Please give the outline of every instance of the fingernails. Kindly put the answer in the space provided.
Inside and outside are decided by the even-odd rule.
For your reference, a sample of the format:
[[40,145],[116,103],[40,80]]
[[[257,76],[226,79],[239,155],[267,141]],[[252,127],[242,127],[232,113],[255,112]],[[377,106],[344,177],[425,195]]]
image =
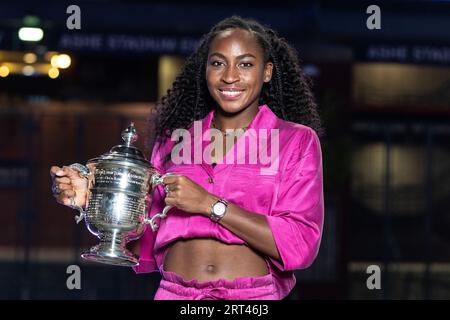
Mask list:
[[60,170],[56,172],[56,175],[59,176],[65,175],[63,174],[65,173],[61,170]]

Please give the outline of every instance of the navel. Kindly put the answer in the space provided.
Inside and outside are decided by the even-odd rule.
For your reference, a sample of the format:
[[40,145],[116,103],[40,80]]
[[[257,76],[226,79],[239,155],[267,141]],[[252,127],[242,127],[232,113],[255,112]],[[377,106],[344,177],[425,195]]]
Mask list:
[[210,264],[206,266],[206,272],[211,273],[215,273],[217,271],[217,267],[214,265]]

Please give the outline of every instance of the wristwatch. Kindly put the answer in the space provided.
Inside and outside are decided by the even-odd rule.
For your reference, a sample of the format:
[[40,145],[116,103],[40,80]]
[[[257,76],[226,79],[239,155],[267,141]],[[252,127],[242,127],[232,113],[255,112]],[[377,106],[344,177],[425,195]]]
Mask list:
[[221,220],[226,213],[228,205],[228,202],[224,199],[220,199],[214,203],[211,207],[211,214],[210,218],[215,222],[217,222]]

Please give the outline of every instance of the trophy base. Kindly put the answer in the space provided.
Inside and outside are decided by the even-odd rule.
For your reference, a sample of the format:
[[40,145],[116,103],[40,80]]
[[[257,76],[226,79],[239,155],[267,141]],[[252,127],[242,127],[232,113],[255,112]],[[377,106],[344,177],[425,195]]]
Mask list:
[[116,246],[114,242],[110,243],[101,242],[100,244],[93,247],[88,251],[82,253],[81,257],[86,260],[100,263],[118,266],[124,266],[129,267],[138,266],[139,262],[135,255],[127,249],[122,246]]

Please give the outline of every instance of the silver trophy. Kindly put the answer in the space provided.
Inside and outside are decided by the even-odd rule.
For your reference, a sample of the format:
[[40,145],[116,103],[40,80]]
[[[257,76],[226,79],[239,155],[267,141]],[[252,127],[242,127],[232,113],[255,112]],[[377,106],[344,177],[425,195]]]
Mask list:
[[163,183],[163,178],[171,173],[163,175],[157,172],[138,149],[132,145],[138,138],[133,122],[129,127],[121,133],[124,143],[113,147],[108,153],[92,159],[87,162],[86,166],[76,163],[69,166],[79,171],[80,175],[88,180],[88,194],[85,210],[73,204],[73,208],[79,210],[80,215],[75,217],[78,224],[84,218],[88,230],[100,239],[100,243],[81,255],[84,259],[107,264],[123,266],[134,266],[139,264],[137,257],[126,248],[127,242],[141,238],[149,223],[153,231],[157,231],[156,219],[165,217],[172,206],[166,206],[162,212],[154,215],[151,219],[146,217],[151,204],[151,194],[156,186]]

